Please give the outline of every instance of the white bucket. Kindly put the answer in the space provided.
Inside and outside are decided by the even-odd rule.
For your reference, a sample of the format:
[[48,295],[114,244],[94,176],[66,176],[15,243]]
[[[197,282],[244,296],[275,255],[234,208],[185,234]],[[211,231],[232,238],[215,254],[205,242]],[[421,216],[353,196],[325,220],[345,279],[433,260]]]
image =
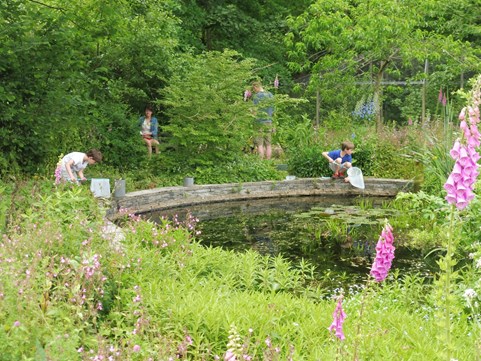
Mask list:
[[351,185],[358,188],[363,189],[365,188],[363,176],[362,172],[360,168],[354,167],[350,167],[347,171],[348,178]]
[[93,193],[95,197],[100,197],[109,198],[111,194],[110,189],[110,183],[109,179],[100,179],[92,178],[91,180],[91,184],[90,189]]

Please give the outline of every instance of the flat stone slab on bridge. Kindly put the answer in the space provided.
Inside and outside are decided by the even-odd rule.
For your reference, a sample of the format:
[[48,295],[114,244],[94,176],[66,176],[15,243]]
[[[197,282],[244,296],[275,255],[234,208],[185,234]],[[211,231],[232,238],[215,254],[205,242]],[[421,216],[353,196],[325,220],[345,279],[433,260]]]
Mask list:
[[411,180],[385,179],[364,177],[365,189],[358,189],[340,179],[335,180],[328,178],[300,178],[293,180],[269,181],[204,185],[165,187],[127,193],[124,197],[113,200],[113,207],[109,218],[115,218],[119,209],[128,209],[130,213],[145,213],[154,211],[202,204],[244,200],[305,196],[339,195],[346,196],[357,196],[394,197],[400,191],[408,192],[414,190],[414,182]]

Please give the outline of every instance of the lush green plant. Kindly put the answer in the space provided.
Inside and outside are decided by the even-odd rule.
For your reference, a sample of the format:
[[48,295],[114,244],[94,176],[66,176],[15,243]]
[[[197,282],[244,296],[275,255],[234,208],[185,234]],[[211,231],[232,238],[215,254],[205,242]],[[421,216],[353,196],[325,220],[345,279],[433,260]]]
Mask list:
[[[93,198],[82,187],[53,189],[51,183],[34,188],[18,189],[19,194],[30,195],[29,201],[35,206],[29,211],[28,202],[22,203],[28,218],[17,215],[4,236],[0,256],[5,262],[0,262],[0,323],[0,350],[5,360],[36,358],[56,360],[79,360],[93,357],[129,360],[143,360],[147,358],[213,359],[224,355],[234,339],[241,345],[235,350],[254,359],[272,360],[293,358],[297,360],[334,359],[338,353],[340,344],[327,333],[334,304],[323,289],[313,284],[314,269],[306,264],[294,265],[281,257],[269,258],[252,251],[241,253],[203,247],[195,243],[195,228],[192,218],[181,224],[175,220],[163,220],[157,225],[128,214],[122,224],[125,238],[122,242],[107,240],[102,232],[102,212]],[[434,360],[445,345],[435,338],[440,329],[434,318],[435,310],[430,287],[426,287],[423,277],[402,277],[399,272],[391,274],[382,286],[374,288],[368,310],[362,316],[363,337],[356,337],[362,293],[351,289],[345,298],[344,308],[348,316],[344,325],[345,340],[341,346],[344,357],[350,359],[355,352],[364,359],[375,360],[395,359],[402,360],[427,358]],[[473,359],[476,339],[465,335],[477,329],[467,318],[460,298],[450,305],[454,316],[450,324],[452,336],[451,342],[456,351],[452,356],[458,359]],[[473,268],[463,281],[478,279]]]
[[331,173],[329,169],[328,163],[322,155],[322,151],[327,151],[319,145],[312,145],[310,146],[300,147],[290,150],[288,154],[288,168],[290,173],[300,177],[318,177],[324,175],[328,175]]
[[257,155],[246,155],[227,164],[221,164],[217,167],[201,168],[197,168],[193,175],[197,184],[210,184],[229,183],[246,182],[268,180],[279,180],[285,177],[285,172],[276,171],[275,164],[261,160]]
[[412,144],[412,157],[418,162],[423,165],[422,181],[421,186],[423,190],[430,194],[439,196],[444,194],[443,186],[454,165],[454,161],[449,154],[449,150],[452,145],[449,141],[450,137],[441,141],[435,137],[428,137],[426,144]]
[[306,147],[315,144],[317,136],[313,129],[311,120],[304,114],[299,121],[293,118],[287,119],[284,123],[279,125],[279,129],[277,129],[275,134],[279,142],[287,153],[293,152],[300,147]]
[[170,84],[163,91],[164,98],[162,102],[170,122],[162,129],[170,134],[166,146],[174,150],[162,154],[167,166],[172,168],[177,164],[179,168],[194,169],[198,167],[212,166],[230,161],[240,155],[248,142],[248,138],[252,133],[253,117],[249,110],[249,103],[243,101],[242,95],[245,88],[249,84],[245,82],[251,78],[252,60],[238,60],[239,54],[232,51],[226,51],[222,53],[215,52],[207,53],[192,57],[187,55],[179,61],[175,74],[172,76]]
[[396,127],[384,126],[383,131],[378,133],[372,127],[366,128],[359,128],[355,130],[355,136],[354,140],[356,147],[353,157],[354,166],[361,168],[365,175],[383,178],[393,178],[410,179],[416,176],[417,167],[414,161],[404,156],[404,150],[408,145],[410,140],[406,133],[407,128],[396,129]]

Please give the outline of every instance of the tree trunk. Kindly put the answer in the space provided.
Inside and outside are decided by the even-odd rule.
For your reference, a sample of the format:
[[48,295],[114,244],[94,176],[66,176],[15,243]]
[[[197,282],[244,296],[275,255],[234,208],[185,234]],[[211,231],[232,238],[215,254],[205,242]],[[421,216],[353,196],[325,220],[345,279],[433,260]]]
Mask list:
[[390,62],[382,60],[375,78],[374,91],[374,98],[376,118],[376,128],[379,132],[382,128],[383,122],[383,114],[382,110],[383,98],[383,90],[382,83],[384,71]]
[[375,77],[374,92],[374,97],[373,97],[375,108],[376,130],[380,131],[382,127],[382,89],[383,69],[384,69],[383,65],[383,61],[381,61],[381,65]]
[[422,108],[421,123],[423,124],[425,123],[426,113],[426,103],[427,87],[428,67],[429,64],[427,59],[425,60],[424,77],[422,89],[422,99],[421,97],[422,103]]

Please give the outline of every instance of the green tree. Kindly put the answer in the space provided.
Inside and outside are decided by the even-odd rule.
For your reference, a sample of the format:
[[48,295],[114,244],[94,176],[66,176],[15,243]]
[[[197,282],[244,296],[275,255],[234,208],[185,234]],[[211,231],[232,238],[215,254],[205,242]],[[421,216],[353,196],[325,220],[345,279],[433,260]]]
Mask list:
[[[0,173],[5,174],[10,171],[39,172],[47,165],[50,169],[60,153],[97,147],[104,150],[106,162],[120,166],[132,152],[137,133],[132,130],[130,113],[134,110],[136,115],[146,102],[158,97],[158,89],[164,86],[169,76],[170,61],[174,58],[174,50],[177,44],[176,35],[179,24],[171,12],[173,2],[149,0],[139,3],[132,1],[111,2],[103,0],[72,1],[58,0],[35,1],[31,0],[13,0],[0,3],[1,38],[0,45],[0,74],[2,81],[0,88]],[[120,128],[122,137],[120,142],[116,137]]]
[[255,71],[259,77],[263,79],[265,84],[272,84],[277,74],[281,80],[281,88],[288,89],[291,84],[291,73],[286,65],[286,50],[283,40],[284,35],[288,29],[285,20],[287,15],[299,15],[307,6],[310,1],[304,0],[294,2],[286,0],[269,0],[261,2],[253,0],[242,1],[238,0],[183,0],[181,6],[173,12],[183,21],[181,37],[185,43],[181,45],[185,47],[189,44],[198,51],[222,51],[227,48],[237,51],[246,58],[257,58],[257,67]]
[[171,121],[164,129],[170,136],[168,140],[167,147],[175,150],[164,154],[166,161],[164,165],[180,168],[192,169],[198,166],[214,166],[220,163],[231,161],[241,154],[248,141],[252,129],[253,117],[249,110],[249,103],[243,101],[243,93],[247,85],[246,80],[251,79],[253,63],[251,60],[239,60],[239,53],[233,51],[209,52],[194,56],[185,55],[180,61],[169,85],[163,89],[161,103],[165,108],[165,113]]
[[443,49],[463,49],[469,53],[468,47],[464,46],[451,37],[442,35],[426,27],[425,17],[432,13],[433,3],[428,2],[385,0],[360,1],[356,0],[328,1],[314,2],[305,13],[297,17],[291,17],[288,22],[292,30],[286,37],[293,68],[299,71],[309,71],[312,75],[312,87],[319,90],[325,99],[332,99],[339,96],[338,87],[342,87],[352,93],[357,83],[369,83],[375,100],[377,125],[382,122],[383,79],[388,69],[403,74],[414,69],[415,77],[424,72],[423,64],[425,59],[440,59]]

